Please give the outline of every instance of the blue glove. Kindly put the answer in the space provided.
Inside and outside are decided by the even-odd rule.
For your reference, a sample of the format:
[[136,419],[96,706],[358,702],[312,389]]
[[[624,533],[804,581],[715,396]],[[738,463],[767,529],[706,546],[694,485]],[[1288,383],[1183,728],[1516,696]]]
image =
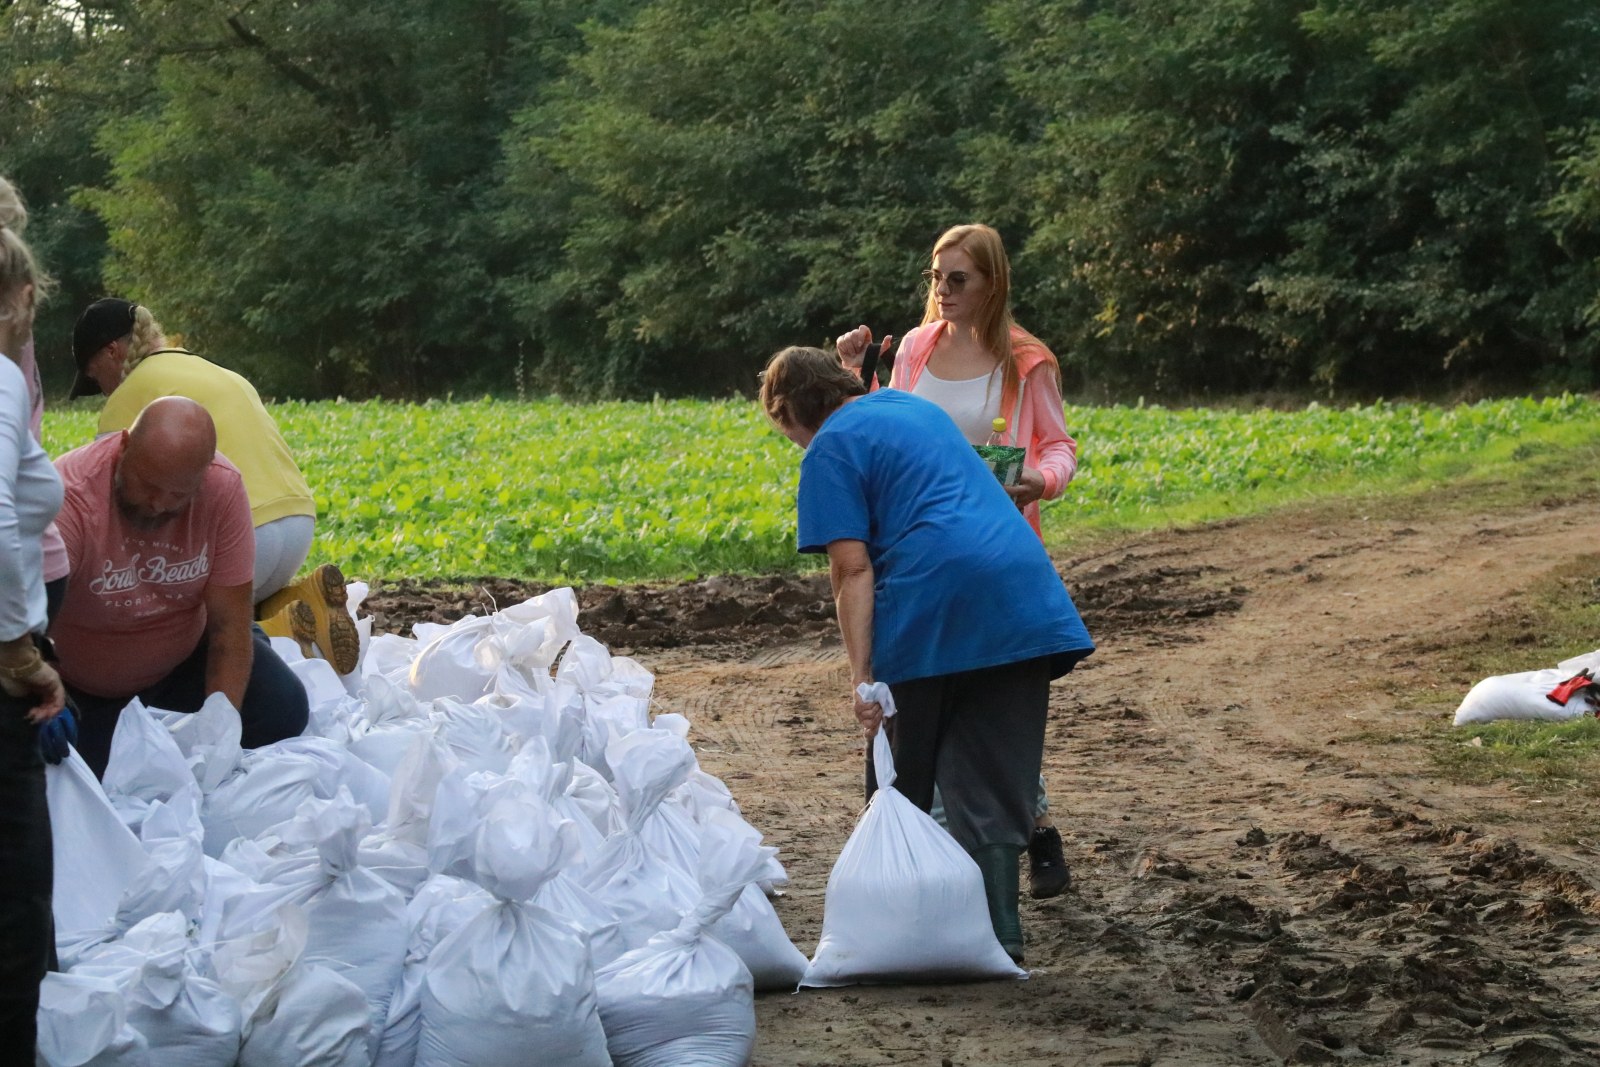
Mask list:
[[77,724],[71,707],[65,707],[57,716],[40,726],[38,732],[38,742],[41,755],[46,762],[53,765],[61,763],[69,754],[69,746],[75,744],[78,738]]

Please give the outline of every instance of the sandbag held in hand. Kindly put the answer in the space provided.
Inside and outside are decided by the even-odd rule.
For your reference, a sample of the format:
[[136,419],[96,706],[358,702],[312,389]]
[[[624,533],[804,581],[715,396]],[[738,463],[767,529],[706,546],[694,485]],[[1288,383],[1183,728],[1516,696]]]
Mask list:
[[[802,988],[903,981],[940,981],[1027,976],[1002,949],[992,929],[980,871],[974,861],[942,827],[894,788],[893,754],[883,729],[874,738],[874,757],[879,787],[836,861],[827,886],[822,937],[800,984]],[[862,698],[881,703],[886,721],[895,711],[887,685],[862,686]]]

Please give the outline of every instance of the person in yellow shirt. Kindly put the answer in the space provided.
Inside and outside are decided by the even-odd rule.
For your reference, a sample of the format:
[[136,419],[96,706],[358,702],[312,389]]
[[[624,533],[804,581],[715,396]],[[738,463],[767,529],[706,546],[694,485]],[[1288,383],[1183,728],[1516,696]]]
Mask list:
[[84,310],[73,331],[73,350],[78,371],[70,397],[103,393],[108,397],[98,423],[99,435],[126,429],[152,399],[177,395],[196,401],[210,413],[217,429],[217,450],[240,470],[250,503],[256,543],[253,596],[260,625],[268,635],[293,637],[309,655],[313,647],[342,674],[354,670],[359,651],[358,635],[346,608],[345,577],[335,563],[322,564],[297,583],[292,580],[310,552],[317,512],[313,495],[276,425],[253,386],[241,375],[167,342],[164,331],[148,308],[117,297],[97,300]]

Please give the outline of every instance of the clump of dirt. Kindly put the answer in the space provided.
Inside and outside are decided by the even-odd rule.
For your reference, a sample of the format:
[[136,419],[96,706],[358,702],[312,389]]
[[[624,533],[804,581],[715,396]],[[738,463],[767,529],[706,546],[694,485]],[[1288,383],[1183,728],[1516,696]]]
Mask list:
[[[718,577],[674,585],[587,586],[576,589],[584,632],[615,649],[653,649],[700,645],[765,643],[809,636],[833,628],[834,608],[826,574],[798,576]],[[488,576],[474,580],[376,582],[362,610],[372,615],[376,632],[406,633],[418,621],[451,623],[468,614],[483,615],[548,591],[551,586]]]
[[1069,564],[1066,568],[1066,582],[1092,633],[1098,631],[1124,633],[1172,628],[1239,611],[1246,590],[1243,586],[1213,587],[1206,584],[1220,574],[1220,568],[1204,566],[1180,566],[1155,563],[1150,557],[1130,553],[1116,561],[1097,564]]
[[[834,629],[835,609],[826,573],[804,575],[718,576],[680,584],[597,585],[577,587],[583,631],[612,647],[632,650],[708,646],[755,647],[809,637]],[[1069,561],[1062,565],[1066,582],[1092,632],[1170,632],[1175,628],[1239,610],[1243,588],[1212,589],[1204,581],[1217,568],[1167,566],[1130,553],[1118,562],[1089,567]],[[373,616],[375,632],[407,633],[416,622],[451,623],[469,614],[483,615],[551,590],[549,585],[493,576],[469,579],[374,581],[362,611]]]

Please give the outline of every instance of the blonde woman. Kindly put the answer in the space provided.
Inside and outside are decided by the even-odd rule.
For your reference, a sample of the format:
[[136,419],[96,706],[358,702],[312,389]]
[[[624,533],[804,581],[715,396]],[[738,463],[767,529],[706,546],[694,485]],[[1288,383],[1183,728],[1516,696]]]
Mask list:
[[41,656],[39,639],[47,627],[41,536],[62,505],[62,483],[30,429],[31,407],[26,381],[14,357],[31,336],[35,306],[47,283],[18,232],[0,222],[0,811],[4,811],[4,831],[0,836],[0,928],[5,931],[7,950],[0,954],[0,1046],[14,1062],[33,1062],[39,986],[52,957],[52,846],[39,727],[52,730],[66,703],[60,675]]
[[171,344],[149,308],[118,298],[104,298],[88,306],[74,328],[73,345],[78,371],[71,397],[104,393],[108,399],[98,422],[99,435],[127,429],[148,403],[162,396],[182,396],[198,402],[210,413],[217,429],[218,450],[240,470],[249,497],[256,540],[254,595],[262,628],[271,636],[294,637],[308,654],[314,646],[341,674],[355,669],[359,650],[358,635],[346,608],[345,577],[337,566],[323,563],[298,583],[289,584],[308,556],[314,533],[316,509],[312,492],[255,388],[243,376]]
[[[23,375],[28,394],[30,427],[34,440],[42,442],[43,392],[35,355],[35,346],[31,327],[26,338],[14,343],[10,353]],[[19,191],[8,179],[0,178],[0,225],[9,229],[17,238],[22,238],[28,219],[28,211]],[[65,546],[53,522],[45,531],[41,539],[46,573],[62,573],[66,565]],[[60,580],[47,583],[46,591],[51,615],[59,605],[63,584]]]
[[[999,443],[1024,446],[1026,453],[1020,481],[1006,491],[1042,540],[1038,502],[1059,497],[1077,471],[1077,446],[1064,424],[1059,365],[1051,350],[1015,322],[1010,311],[1010,265],[1000,234],[988,225],[965,223],[943,232],[933,247],[930,267],[924,271],[928,293],[922,323],[903,338],[895,355],[889,386],[933,402],[948,414],[971,445],[987,443],[996,417],[1007,421]],[[1060,895],[1071,882],[1060,835],[1050,818],[1045,784],[1040,778],[1036,829],[1029,843],[1030,894],[1039,899]],[[836,339],[836,349],[845,366],[860,368],[874,333],[864,324]]]

